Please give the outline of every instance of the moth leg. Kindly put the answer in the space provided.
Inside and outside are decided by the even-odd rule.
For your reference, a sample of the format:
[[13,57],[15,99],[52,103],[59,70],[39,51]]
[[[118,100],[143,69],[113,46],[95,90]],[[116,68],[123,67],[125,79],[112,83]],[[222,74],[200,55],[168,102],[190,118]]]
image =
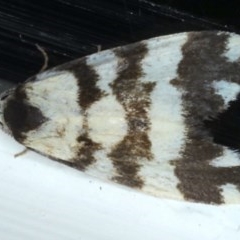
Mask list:
[[15,154],[14,155],[15,159],[16,158],[25,154],[26,154],[29,149],[27,148],[25,148],[25,149]]
[[40,45],[36,44],[37,49],[42,53],[44,60],[44,62],[40,70],[39,69],[39,73],[43,72],[45,69],[46,71],[46,69],[48,65],[49,60],[48,56],[46,52]]

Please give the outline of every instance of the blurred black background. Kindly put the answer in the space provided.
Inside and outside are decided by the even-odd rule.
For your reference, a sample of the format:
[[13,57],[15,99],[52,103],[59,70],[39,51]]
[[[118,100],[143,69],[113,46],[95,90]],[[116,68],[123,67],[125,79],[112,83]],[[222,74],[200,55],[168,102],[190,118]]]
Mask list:
[[220,0],[216,1],[208,0],[46,0],[0,0],[0,79],[2,80],[0,84],[0,91],[4,86],[4,82],[13,83],[22,82],[32,75],[37,74],[43,63],[43,56],[36,46],[37,44],[44,48],[50,58],[49,68],[85,55],[96,52],[100,45],[102,50],[156,36],[186,31],[207,30],[217,30],[229,31],[240,33],[240,1],[230,1]]

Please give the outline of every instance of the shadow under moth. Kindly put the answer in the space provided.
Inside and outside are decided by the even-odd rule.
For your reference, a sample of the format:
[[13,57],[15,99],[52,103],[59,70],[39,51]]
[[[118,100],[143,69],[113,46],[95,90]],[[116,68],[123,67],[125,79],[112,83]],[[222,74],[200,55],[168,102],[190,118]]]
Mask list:
[[119,183],[159,197],[214,204],[229,203],[240,203],[240,40],[240,36],[232,33],[215,31],[204,31],[202,32],[187,32],[154,38],[100,52],[75,60],[33,76],[24,83],[1,94],[0,113],[0,122],[4,131],[12,135],[19,143],[52,159],[60,161],[101,179]]

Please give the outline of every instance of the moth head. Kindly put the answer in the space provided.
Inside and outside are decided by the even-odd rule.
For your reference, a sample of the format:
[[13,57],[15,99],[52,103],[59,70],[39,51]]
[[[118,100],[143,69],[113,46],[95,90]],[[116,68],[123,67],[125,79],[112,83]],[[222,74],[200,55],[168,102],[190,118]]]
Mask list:
[[11,135],[19,142],[23,143],[25,137],[28,132],[35,129],[39,126],[46,120],[39,109],[35,106],[33,106],[29,103],[28,98],[23,85],[19,85],[18,87],[14,88],[2,93],[0,96],[0,124],[3,130],[7,133]]

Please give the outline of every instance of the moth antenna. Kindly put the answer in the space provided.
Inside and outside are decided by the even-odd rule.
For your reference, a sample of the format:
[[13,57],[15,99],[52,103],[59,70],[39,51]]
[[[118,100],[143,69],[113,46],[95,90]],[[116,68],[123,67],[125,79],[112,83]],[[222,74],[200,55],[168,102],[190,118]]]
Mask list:
[[44,47],[43,49],[40,45],[36,44],[37,49],[42,53],[44,60],[44,62],[40,70],[39,69],[39,73],[43,72],[48,66],[49,59],[47,53],[44,49]]

